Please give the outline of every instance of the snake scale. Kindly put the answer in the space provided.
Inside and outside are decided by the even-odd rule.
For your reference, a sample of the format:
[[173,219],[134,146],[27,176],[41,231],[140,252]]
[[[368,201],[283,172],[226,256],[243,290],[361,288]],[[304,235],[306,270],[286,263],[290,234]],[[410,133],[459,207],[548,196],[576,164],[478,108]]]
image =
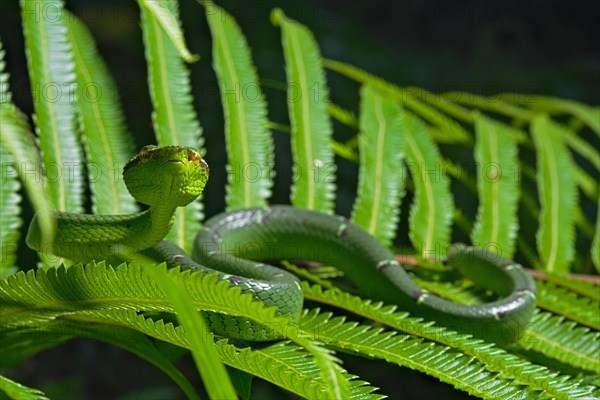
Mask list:
[[[130,215],[95,215],[54,212],[58,231],[49,252],[76,261],[86,262],[96,259],[118,260],[118,250],[126,246],[129,251],[140,252],[158,262],[166,262],[167,266],[206,272],[219,271],[219,279],[228,281],[267,305],[276,307],[278,314],[298,322],[303,306],[303,297],[299,280],[290,273],[264,262],[270,260],[310,260],[335,266],[358,287],[361,293],[368,298],[398,305],[399,309],[455,330],[498,343],[513,343],[523,334],[532,316],[535,305],[535,285],[531,278],[519,264],[483,249],[458,244],[451,247],[444,262],[452,266],[477,284],[493,291],[500,296],[499,300],[482,304],[465,305],[452,302],[431,293],[415,284],[390,251],[360,227],[343,217],[282,205],[243,209],[223,213],[209,219],[195,237],[193,251],[189,256],[173,243],[163,239],[173,224],[176,207],[186,206],[202,192],[209,176],[209,167],[194,148],[175,146],[145,146],[124,166],[123,177],[128,190],[137,201],[150,207],[145,211]],[[219,335],[249,340],[264,341],[279,339],[264,326],[234,316],[205,312],[212,330]],[[27,237],[27,246],[39,251],[42,246],[38,220],[35,216],[30,225]]]

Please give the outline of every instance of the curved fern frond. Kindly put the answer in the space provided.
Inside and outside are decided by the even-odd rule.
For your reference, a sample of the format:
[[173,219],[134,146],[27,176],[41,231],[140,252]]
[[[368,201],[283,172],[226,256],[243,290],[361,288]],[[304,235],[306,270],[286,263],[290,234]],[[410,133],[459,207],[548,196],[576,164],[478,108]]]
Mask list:
[[288,107],[292,131],[291,145],[294,162],[294,181],[292,185],[291,201],[294,206],[332,213],[334,208],[335,188],[335,166],[330,141],[332,134],[332,127],[327,110],[328,98],[328,88],[321,62],[321,57],[318,46],[312,34],[306,27],[284,15],[280,9],[275,9],[271,16],[274,24],[281,27],[288,86]]
[[592,261],[597,271],[600,273],[600,196],[598,196],[597,209],[596,224],[593,242],[592,243],[591,256],[592,254]]
[[[8,146],[4,144],[4,137],[0,141],[0,164],[2,167],[2,183],[0,186],[0,248],[2,252],[0,255],[0,277],[5,277],[17,271],[15,266],[16,256],[20,234],[20,229],[22,222],[20,215],[21,210],[19,204],[21,198],[19,191],[21,186],[17,178],[17,170],[14,158],[9,152]],[[11,107],[7,105],[11,100],[11,95],[9,89],[8,75],[5,71],[4,53],[2,42],[0,40],[0,107]],[[3,116],[4,112],[0,111],[0,116]],[[3,123],[0,127],[5,130]]]
[[[43,18],[40,11],[44,6],[44,2],[36,0],[21,0],[22,20],[35,114],[34,122],[38,133],[39,146],[46,171],[46,187],[53,207],[58,210],[79,213],[83,211],[83,157],[77,132],[75,103],[73,101],[77,96],[72,48],[68,39],[65,18]],[[64,13],[63,1],[55,1],[54,5],[60,14]]]
[[[134,354],[158,368],[168,376],[179,386],[189,399],[201,399],[194,387],[188,380],[156,346],[144,335],[126,327],[87,322],[83,323],[79,320],[62,318],[40,325],[36,325],[32,330],[36,336],[37,340],[43,339],[43,341],[65,334],[101,341],[121,348]],[[26,339],[21,341],[26,343],[29,329],[18,329],[18,335]]]
[[207,18],[212,35],[213,53],[213,67],[218,77],[225,120],[225,131],[228,159],[228,180],[226,202],[228,211],[246,207],[266,207],[273,183],[273,162],[274,146],[268,126],[267,107],[265,99],[260,87],[256,69],[252,61],[249,47],[244,36],[234,18],[224,10],[208,1],[205,5]]
[[437,145],[431,139],[425,125],[417,118],[403,110],[401,113],[403,122],[408,168],[411,174],[415,189],[415,197],[410,209],[409,224],[409,236],[413,245],[424,258],[443,258],[450,241],[453,206],[453,202],[450,190],[449,180],[441,168],[442,162]]
[[[144,8],[141,8],[141,18],[148,71],[148,80],[153,107],[152,119],[158,145],[173,145],[190,146],[200,149],[203,156],[203,148],[202,129],[199,123],[194,109],[188,70],[179,56],[180,52],[161,27],[161,22]],[[202,209],[202,196],[199,197],[183,209],[177,210],[173,226],[166,238],[172,241],[187,252],[191,251],[193,239],[200,228],[200,222],[203,218]],[[164,3],[170,17],[179,31],[177,1],[169,1]],[[157,7],[163,4],[157,1],[148,1]]]
[[537,235],[538,250],[548,272],[568,272],[570,264],[574,256],[575,233],[574,222],[574,211],[577,204],[577,191],[575,179],[573,175],[574,163],[569,152],[562,139],[561,127],[544,116],[540,116],[533,120],[532,129],[532,135],[537,149],[538,165],[538,190],[541,204],[540,225]]
[[443,344],[459,350],[469,356],[474,357],[486,365],[486,369],[501,373],[503,377],[509,378],[538,391],[546,391],[548,395],[553,396],[557,399],[568,400],[589,394],[591,388],[583,386],[567,376],[562,376],[557,379],[559,373],[551,371],[545,367],[531,363],[504,350],[480,339],[465,334],[452,331],[417,318],[410,318],[407,312],[398,311],[396,306],[385,305],[380,302],[374,302],[337,290],[325,290],[317,285],[310,285],[303,281],[303,290],[306,299],[338,307],[406,333]]
[[[21,186],[17,178],[16,165],[13,156],[9,153],[2,140],[0,143],[0,163],[2,166],[2,183],[0,186],[0,248],[2,253],[0,255],[0,277],[6,277],[17,271],[15,263],[17,256],[17,252],[20,235],[20,228],[23,222],[20,216],[21,209],[19,205],[21,201],[19,190]],[[0,111],[0,118],[4,114]],[[0,125],[4,130],[4,124]]]
[[482,110],[486,110],[511,117],[517,120],[528,121],[532,119],[536,114],[530,110],[526,109],[504,101],[500,100],[496,97],[487,97],[465,92],[447,92],[440,95],[447,99],[452,99],[451,102],[467,105]]
[[179,321],[184,328],[191,350],[196,365],[210,398],[237,398],[235,390],[214,346],[214,342],[203,339],[209,336],[210,331],[203,317],[197,311],[192,301],[180,283],[176,281],[163,270],[155,269],[150,263],[145,269],[161,287],[172,303]]
[[550,283],[545,283],[540,281],[536,281],[537,291],[537,297],[536,304],[541,308],[563,316],[569,319],[600,331],[600,302],[584,297],[579,297],[573,292],[556,286]]
[[547,312],[537,312],[530,323],[528,331],[519,343],[523,348],[533,350],[540,353],[549,358],[555,359],[568,364],[600,375],[600,360],[598,356],[600,349],[600,332],[590,332],[590,329],[579,326],[574,321],[565,321],[564,317],[553,315]]
[[582,296],[588,297],[595,301],[600,302],[600,291],[598,285],[581,280],[562,275],[546,274],[546,279],[555,285],[563,287],[568,289]]
[[[174,14],[170,4],[174,1],[156,0],[138,0],[141,10],[145,10],[150,14],[152,19],[159,24],[160,28],[164,31],[177,51],[181,58],[188,62],[195,62],[200,58],[199,55],[193,54],[187,49],[184,36],[178,22],[178,18]],[[172,6],[176,8],[176,4]]]
[[405,174],[403,162],[404,156],[404,137],[402,133],[402,121],[399,107],[397,103],[382,96],[367,86],[362,86],[361,91],[360,134],[359,138],[360,164],[359,182],[358,191],[352,214],[352,220],[381,241],[384,245],[389,246],[396,235]]
[[477,182],[479,206],[474,228],[471,234],[472,243],[477,246],[487,248],[500,254],[509,259],[513,257],[518,226],[519,175],[517,165],[517,146],[511,136],[507,134],[503,124],[492,120],[476,112],[475,119],[476,132],[475,159],[477,163]]
[[544,111],[551,114],[555,114],[568,113],[582,120],[596,133],[600,136],[600,108],[591,106],[572,100],[555,98],[551,97],[527,94],[505,93],[498,96],[499,98],[516,104],[523,105],[535,110]]
[[349,78],[377,89],[391,98],[399,102],[414,113],[430,123],[444,134],[439,136],[446,142],[453,143],[468,143],[472,141],[469,134],[460,124],[419,100],[411,94],[409,90],[401,88],[395,85],[352,65],[329,59],[323,59],[323,66],[331,70],[339,73]]
[[484,365],[476,360],[446,346],[390,331],[385,331],[381,328],[373,328],[353,322],[345,322],[345,317],[332,317],[332,313],[320,313],[315,309],[305,314],[301,320],[301,327],[305,330],[313,333],[317,339],[336,349],[354,354],[367,354],[373,357],[423,372],[470,394],[485,399],[511,398],[518,399],[539,399],[540,393],[526,393],[521,385],[485,369]]
[[1,375],[0,376],[0,390],[10,397],[9,398],[16,400],[48,400],[48,399],[43,392],[37,389],[31,388],[11,380]]
[[[10,102],[0,103],[0,145],[5,152],[11,155],[13,160],[19,160],[18,164],[14,164],[17,173],[38,216],[42,238],[42,243],[48,244],[53,240],[55,232],[55,223],[52,213],[52,206],[44,187],[40,184],[44,176],[38,149],[35,144],[35,140],[24,114]],[[2,193],[10,188],[9,182],[2,184]],[[10,220],[3,217],[2,224],[9,224]],[[36,171],[35,175],[31,176],[30,172],[33,167]],[[2,234],[9,235],[10,230],[5,232],[3,228]],[[5,205],[1,208],[7,207],[10,202]],[[14,209],[8,213],[14,213]]]
[[122,179],[118,179],[121,169],[130,157],[133,150],[133,143],[125,125],[124,115],[116,99],[117,90],[102,59],[98,53],[93,39],[86,27],[74,15],[65,11],[68,30],[68,37],[73,51],[77,83],[79,90],[77,103],[83,134],[82,139],[86,151],[88,180],[92,196],[92,212],[99,214],[124,214],[138,212],[137,204],[127,190]]
[[[80,264],[67,268],[63,267],[18,273],[0,281],[0,324],[4,327],[22,326],[39,323],[86,309],[121,310],[136,310],[164,312],[175,312],[170,302],[145,269],[136,264],[123,264],[115,268],[102,264],[91,263],[84,267]],[[191,273],[187,271],[181,272],[177,269],[168,269],[167,274],[177,280],[186,290],[196,308],[231,315],[237,315],[269,326],[277,336],[285,336],[284,331],[289,322],[287,318],[275,316],[275,308],[266,309],[262,302],[253,301],[251,294],[241,294],[239,288],[231,287],[227,281],[217,282],[216,274]],[[164,270],[164,265],[155,268]]]
[[[255,349],[249,347],[240,348],[228,343],[228,339],[223,339],[216,342],[216,347],[223,361],[230,366],[261,378],[308,399],[316,399],[323,398],[323,394],[327,392],[327,384],[322,379],[319,366],[306,350],[296,344],[286,341],[281,341],[263,348]],[[79,322],[104,324],[128,327],[155,338],[182,347],[190,349],[190,345],[183,327],[167,323],[162,320],[156,321],[138,314],[134,311],[111,310],[109,314],[103,311],[85,311],[75,314],[62,317]],[[346,398],[377,400],[384,396],[370,394],[377,388],[369,386],[365,381],[356,380],[354,376],[345,373],[341,374],[347,382],[350,395]],[[203,340],[215,340],[211,334]]]

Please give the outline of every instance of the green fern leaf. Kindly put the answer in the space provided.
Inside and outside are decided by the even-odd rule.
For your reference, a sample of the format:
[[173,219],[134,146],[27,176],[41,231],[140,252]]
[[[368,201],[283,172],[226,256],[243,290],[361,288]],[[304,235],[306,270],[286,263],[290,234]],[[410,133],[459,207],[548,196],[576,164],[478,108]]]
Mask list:
[[119,179],[120,171],[131,155],[133,148],[131,138],[125,126],[124,115],[116,100],[116,88],[103,61],[97,52],[94,41],[86,27],[73,15],[65,11],[68,28],[69,40],[73,50],[76,76],[80,95],[77,102],[81,125],[83,129],[83,141],[87,158],[88,179],[92,197],[92,212],[99,214],[127,214],[139,211],[135,201],[128,192],[122,179]]
[[200,399],[200,397],[190,382],[146,336],[140,333],[122,326],[122,324],[106,325],[95,323],[81,323],[81,321],[62,319],[57,319],[42,325],[38,325],[31,329],[18,329],[12,332],[0,336],[3,340],[7,339],[14,343],[13,333],[17,333],[23,343],[27,343],[29,335],[35,335],[36,340],[44,342],[49,339],[52,343],[53,338],[66,334],[72,336],[83,337],[104,342],[119,347],[136,355],[158,368],[168,376],[179,386],[189,399]]
[[409,318],[407,312],[397,311],[397,307],[362,299],[336,289],[332,290],[325,290],[317,285],[309,285],[303,281],[302,286],[306,299],[338,307],[376,322],[406,333],[443,344],[457,349],[469,356],[474,357],[486,365],[486,369],[500,373],[504,377],[512,379],[537,391],[545,391],[548,395],[557,399],[568,400],[586,395],[590,393],[589,387],[581,386],[575,381],[567,376],[562,376],[557,380],[558,373],[552,372],[547,368],[529,362],[487,342],[462,333],[458,333],[417,318]]
[[172,303],[178,319],[185,330],[187,338],[191,348],[192,355],[210,398],[236,398],[236,392],[214,346],[214,342],[203,340],[208,336],[210,331],[203,317],[198,313],[191,300],[181,285],[163,271],[155,268],[150,264],[145,267],[148,272],[164,291]]
[[[0,186],[0,247],[1,251],[0,258],[0,277],[6,277],[17,271],[17,267],[15,265],[22,220],[20,216],[21,209],[19,205],[21,201],[19,190],[21,186],[17,179],[16,166],[14,159],[2,142],[0,142],[0,163],[2,166],[2,183]],[[0,116],[4,116],[1,111]]]
[[291,201],[294,206],[333,213],[335,193],[335,166],[330,141],[332,134],[332,126],[327,112],[328,96],[327,84],[321,62],[321,58],[318,46],[311,32],[304,26],[284,15],[280,9],[275,9],[272,14],[272,22],[281,27],[288,86],[288,106],[292,130],[291,144],[294,162],[294,178]]
[[519,344],[524,348],[533,350],[540,353],[549,358],[555,359],[568,364],[600,375],[600,360],[598,356],[600,349],[600,332],[590,332],[589,328],[580,327],[574,321],[565,321],[564,317],[553,315],[547,312],[537,312],[531,322],[527,333],[521,340]]
[[402,121],[399,107],[395,102],[385,98],[367,86],[362,86],[361,91],[361,107],[360,120],[361,132],[359,137],[360,149],[360,169],[358,194],[354,206],[352,218],[354,222],[366,229],[370,234],[378,238],[384,245],[389,246],[395,236],[399,217],[401,197],[403,196],[403,181],[405,174],[403,162],[404,156],[404,137],[402,133]]
[[426,373],[461,390],[484,399],[512,398],[510,399],[539,399],[539,394],[528,393],[524,392],[523,387],[491,371],[487,371],[482,363],[457,351],[445,346],[389,331],[385,331],[381,328],[373,328],[353,322],[345,322],[345,317],[337,317],[331,318],[331,313],[319,313],[317,309],[304,315],[301,321],[301,327],[305,330],[314,333],[319,340],[336,349],[354,354],[364,354]]
[[137,0],[141,10],[144,10],[151,15],[153,20],[157,22],[169,39],[179,54],[181,58],[188,62],[194,62],[198,60],[200,56],[192,54],[186,47],[184,35],[179,25],[178,20],[171,7],[176,7],[176,5],[171,6],[172,1],[158,0]]
[[439,137],[448,143],[469,143],[471,139],[469,134],[460,124],[424,103],[411,94],[409,90],[401,88],[380,78],[352,65],[329,59],[323,59],[323,65],[327,68],[365,85],[368,85],[379,90],[386,95],[395,100],[439,129],[444,134]]
[[[78,213],[83,212],[83,159],[76,126],[76,111],[73,99],[77,97],[72,49],[69,42],[64,18],[51,19],[42,17],[43,1],[29,0],[21,0],[21,12],[35,113],[34,120],[38,134],[39,145],[46,170],[46,184],[51,203],[55,209]],[[53,3],[60,14],[64,13],[62,0]]]
[[1,375],[0,376],[0,390],[2,391],[12,399],[15,400],[48,400],[44,393],[40,390],[28,387],[11,380]]
[[535,113],[529,110],[501,100],[497,96],[491,97],[487,97],[465,92],[447,92],[440,95],[446,99],[451,99],[452,102],[471,106],[480,110],[486,110],[511,117],[517,120],[522,120],[527,121],[535,117]]
[[403,110],[402,115],[407,156],[407,162],[415,189],[414,201],[410,208],[409,225],[409,235],[413,245],[423,257],[443,258],[450,242],[453,205],[449,182],[441,168],[442,163],[438,148],[429,136],[426,126],[417,118]]
[[574,163],[569,152],[562,139],[563,135],[560,126],[544,116],[539,116],[532,123],[532,135],[537,149],[538,165],[538,190],[541,204],[540,225],[537,235],[538,250],[548,272],[568,272],[570,264],[574,256],[574,242],[575,238],[574,223],[574,211],[577,204],[577,190],[574,175]]
[[[323,394],[327,392],[327,383],[322,380],[319,367],[312,356],[301,347],[296,344],[286,341],[281,341],[271,345],[257,349],[246,347],[242,349],[228,343],[227,339],[216,341],[216,346],[224,363],[273,383],[305,398],[312,399],[323,398]],[[86,311],[64,316],[63,318],[88,324],[92,323],[125,326],[160,340],[185,348],[191,348],[183,328],[161,320],[155,321],[138,314],[134,311],[113,310],[109,313],[102,311]],[[355,399],[368,399],[379,400],[382,396],[370,394],[376,389],[350,375],[343,373],[344,378],[349,384],[348,388],[350,395],[346,398]],[[287,329],[296,331],[293,325],[287,325]],[[204,340],[214,340],[212,334]]]
[[[194,109],[188,70],[180,58],[180,51],[161,27],[164,21],[160,21],[156,14],[148,12],[147,8],[142,8],[141,15],[146,58],[148,65],[148,79],[151,97],[154,109],[152,115],[154,128],[159,145],[174,145],[189,146],[202,149],[203,145],[202,131]],[[170,240],[186,251],[191,251],[193,239],[200,228],[203,216],[202,211],[202,198],[201,196],[184,208],[177,210],[173,226],[166,238]],[[171,22],[175,23],[178,31],[178,5],[176,1],[161,2],[151,1],[159,10],[163,3]]]
[[517,104],[526,106],[535,110],[544,111],[553,114],[557,114],[568,113],[573,115],[583,121],[595,132],[600,136],[600,108],[591,106],[572,100],[555,98],[551,97],[527,94],[508,93],[497,96],[504,100]]
[[476,128],[475,159],[478,164],[477,170],[479,202],[480,202],[475,226],[471,234],[472,243],[477,246],[487,248],[500,254],[507,258],[512,258],[515,248],[515,241],[518,228],[518,220],[517,216],[519,193],[518,183],[520,178],[515,167],[518,163],[517,154],[517,146],[502,124],[477,113],[475,114]]
[[546,274],[547,280],[555,285],[569,289],[569,290],[578,294],[589,298],[595,301],[600,302],[600,291],[598,285],[564,275]]
[[592,261],[597,271],[600,273],[600,195],[598,198],[597,208],[596,227],[594,237],[592,244],[591,254],[592,256]]
[[[13,160],[19,160],[19,163],[14,165],[17,173],[38,216],[42,238],[42,243],[49,243],[53,240],[55,229],[55,223],[51,211],[52,207],[45,191],[40,182],[43,178],[43,172],[37,169],[41,163],[33,134],[30,129],[25,115],[9,101],[0,103],[0,146],[2,150],[0,154],[10,154]],[[10,184],[2,182],[2,200],[7,192],[10,198]],[[11,201],[2,204],[2,210],[12,214],[19,211],[9,209]],[[2,234],[2,239],[10,237],[10,230],[5,231],[3,227]],[[10,219],[2,217],[2,226],[10,225]],[[30,173],[32,165],[38,172],[32,177]],[[12,245],[8,244],[7,252]],[[2,162],[6,162],[3,157]]]
[[[67,268],[63,267],[18,273],[0,281],[0,326],[7,327],[39,323],[87,309],[98,308],[105,310],[124,309],[163,312],[173,312],[173,307],[162,291],[146,271],[137,264],[123,264],[115,268],[102,264],[91,263],[84,267],[80,264]],[[254,301],[250,294],[240,294],[240,287],[230,287],[228,281],[217,282],[217,276],[213,274],[182,272],[175,268],[166,272],[183,285],[193,301],[194,306],[198,309],[239,316],[269,326],[276,336],[285,337],[284,329],[290,323],[287,318],[275,316],[275,308],[265,308],[262,302]],[[164,269],[164,265],[156,268]]]
[[584,297],[577,296],[574,292],[558,287],[550,283],[545,283],[540,281],[536,281],[537,291],[537,298],[536,302],[538,307],[564,316],[569,319],[597,330],[600,330],[600,302]]
[[[8,151],[8,147],[4,143],[4,137],[0,142],[0,165],[2,165],[2,183],[0,187],[0,277],[5,277],[17,271],[15,266],[16,255],[22,222],[20,215],[21,209],[19,205],[21,198],[19,191],[21,186],[17,178],[15,159]],[[0,107],[7,107],[11,99],[9,89],[8,76],[5,72],[4,51],[0,40]],[[4,113],[0,111],[0,117]],[[3,130],[5,126],[1,125]]]
[[258,84],[259,80],[255,67],[252,62],[249,48],[245,38],[234,18],[224,10],[209,2],[205,5],[207,18],[211,30],[213,47],[213,66],[218,76],[225,119],[225,130],[228,158],[228,179],[226,203],[229,210],[247,207],[261,207],[267,205],[267,199],[271,196],[273,160],[274,149],[271,134],[268,128],[267,107],[264,96]]

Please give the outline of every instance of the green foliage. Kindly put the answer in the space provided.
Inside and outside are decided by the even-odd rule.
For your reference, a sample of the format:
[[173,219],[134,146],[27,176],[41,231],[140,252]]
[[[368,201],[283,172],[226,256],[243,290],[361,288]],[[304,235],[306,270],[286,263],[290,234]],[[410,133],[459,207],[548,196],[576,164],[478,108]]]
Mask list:
[[307,28],[286,16],[280,9],[275,9],[272,14],[272,22],[281,27],[287,77],[288,106],[291,125],[291,143],[294,162],[294,174],[297,178],[293,184],[291,202],[294,206],[328,212],[333,212],[335,192],[335,166],[333,162],[333,152],[330,146],[332,131],[331,123],[327,112],[328,90],[324,72],[320,62],[320,52],[313,36]]
[[562,139],[562,133],[559,126],[553,123],[546,117],[537,117],[532,123],[532,134],[536,146],[538,158],[538,190],[541,204],[540,225],[537,235],[538,248],[547,270],[551,272],[562,273],[568,271],[569,265],[574,257],[574,242],[575,238],[574,225],[574,212],[577,201],[576,182],[573,175],[574,168],[573,161]]
[[[380,399],[377,389],[342,367],[344,354],[388,361],[392,370],[398,366],[412,368],[482,399],[576,399],[597,395],[600,345],[599,286],[564,276],[569,272],[590,272],[592,263],[599,270],[600,218],[597,187],[600,108],[565,99],[511,94],[490,98],[468,93],[435,94],[420,88],[403,88],[351,65],[332,60],[322,60],[317,42],[308,28],[274,9],[271,20],[280,28],[287,83],[259,76],[248,43],[232,15],[208,1],[202,3],[212,38],[213,64],[221,89],[228,160],[227,208],[266,205],[272,189],[273,137],[268,128],[289,131],[296,178],[291,187],[293,205],[334,212],[336,155],[359,165],[359,180],[352,218],[387,245],[413,243],[405,251],[426,258],[441,258],[455,234],[453,224],[475,243],[527,261],[546,272],[548,282],[538,282],[538,311],[520,342],[504,348],[414,317],[393,306],[357,297],[354,288],[340,285],[338,272],[329,268],[303,268],[287,263],[287,268],[303,279],[304,298],[329,308],[306,310],[297,326],[212,275],[124,264],[114,268],[101,263],[16,272],[15,249],[7,245],[20,239],[19,182],[40,218],[45,238],[52,239],[51,208],[81,212],[88,199],[94,213],[132,212],[136,205],[126,194],[120,180],[94,181],[92,169],[73,169],[72,180],[30,179],[21,165],[70,165],[81,161],[104,166],[123,163],[132,152],[132,141],[116,96],[103,96],[99,102],[85,102],[82,89],[95,82],[109,93],[117,91],[86,27],[73,16],[56,21],[38,20],[27,10],[43,3],[23,0],[23,27],[31,80],[36,96],[57,96],[56,83],[77,82],[79,89],[55,102],[34,100],[38,149],[26,118],[12,102],[0,46],[0,153],[3,165],[11,165],[16,173],[3,175],[0,197],[2,259],[0,265],[0,369],[7,370],[40,352],[76,337],[103,341],[137,355],[167,374],[189,399],[200,398],[197,390],[172,360],[165,345],[192,353],[210,399],[235,397],[222,363],[230,367],[233,383],[244,399],[250,394],[251,377],[260,378],[304,398]],[[157,143],[202,147],[201,127],[193,107],[190,77],[185,63],[198,59],[186,47],[176,1],[140,1],[149,91],[154,109],[152,118]],[[228,341],[207,331],[197,310],[240,316],[275,328],[285,340],[261,345]],[[459,302],[477,304],[496,298],[446,269],[431,267],[413,271],[415,281],[428,290]],[[331,102],[323,67],[361,84],[359,110],[347,110]],[[170,239],[188,250],[203,217],[200,200],[178,214]],[[267,98],[257,82],[287,89],[290,126],[268,122]],[[0,389],[14,399],[44,398],[44,394],[0,376]],[[250,183],[234,168],[258,163],[262,179]],[[357,134],[348,140],[333,137],[331,117]],[[479,163],[475,176],[469,176],[461,151]],[[409,216],[400,218],[400,206],[405,190]],[[465,197],[480,208],[462,209]],[[596,206],[595,223],[584,200]],[[492,164],[504,174],[489,177]],[[400,231],[404,219],[408,219],[408,235]]]
[[272,184],[273,148],[272,138],[268,129],[267,108],[264,96],[258,84],[258,76],[250,56],[250,51],[243,35],[233,18],[224,10],[208,2],[206,6],[206,15],[212,34],[214,66],[219,81],[225,121],[225,133],[229,158],[229,178],[226,203],[229,209],[266,206]]
[[[188,70],[178,54],[182,54],[183,37],[178,22],[178,7],[177,2],[168,1],[164,2],[141,2],[141,18],[148,70],[148,83],[154,108],[152,119],[158,145],[178,145],[199,148],[204,156],[202,130],[194,109]],[[193,237],[200,228],[203,217],[202,210],[202,200],[201,196],[183,209],[177,210],[173,226],[167,238],[186,251],[191,251]],[[173,31],[177,31],[178,43],[171,42]],[[173,25],[170,31],[164,28],[165,24]],[[163,12],[158,14],[154,11]]]
[[89,185],[92,195],[92,212],[99,214],[124,214],[138,211],[136,204],[127,190],[122,179],[114,179],[120,174],[120,170],[130,157],[133,151],[133,143],[125,125],[125,119],[120,107],[114,100],[117,90],[102,59],[97,52],[93,39],[85,26],[73,15],[65,11],[67,18],[69,40],[72,46],[75,65],[76,79],[80,94],[77,98],[77,103],[88,168]]
[[478,191],[480,202],[478,213],[474,229],[471,235],[471,239],[474,244],[482,243],[488,245],[489,249],[497,252],[507,258],[512,258],[514,253],[516,234],[518,228],[517,211],[519,192],[518,183],[520,179],[517,166],[517,144],[508,133],[505,126],[476,113],[475,119],[476,130],[475,159],[481,167],[477,169],[478,173]]
[[402,121],[399,107],[394,101],[385,98],[367,86],[362,86],[361,91],[361,105],[360,120],[361,132],[359,136],[360,158],[360,172],[358,194],[353,211],[353,221],[364,228],[386,245],[390,245],[395,236],[399,217],[401,197],[403,193],[404,176],[405,172],[403,163],[404,155],[404,139],[402,135]]

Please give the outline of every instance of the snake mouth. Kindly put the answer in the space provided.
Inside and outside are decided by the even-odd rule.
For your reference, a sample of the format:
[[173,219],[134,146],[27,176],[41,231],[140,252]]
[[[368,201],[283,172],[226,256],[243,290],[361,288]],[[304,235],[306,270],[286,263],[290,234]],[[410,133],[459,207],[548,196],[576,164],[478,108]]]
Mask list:
[[181,160],[168,160],[165,162],[170,163],[179,163],[183,164],[183,161]]

